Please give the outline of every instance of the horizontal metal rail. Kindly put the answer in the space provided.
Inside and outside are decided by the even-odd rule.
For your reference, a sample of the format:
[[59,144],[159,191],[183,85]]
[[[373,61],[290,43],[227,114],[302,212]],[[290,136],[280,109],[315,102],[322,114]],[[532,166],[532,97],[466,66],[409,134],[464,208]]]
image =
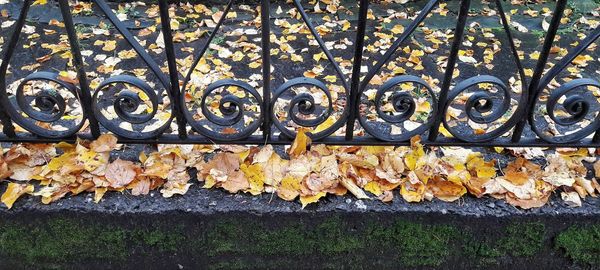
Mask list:
[[[367,32],[369,0],[359,0],[352,75],[348,78],[298,0],[292,1],[300,17],[335,72],[336,81],[342,84],[344,105],[341,111],[333,109],[335,101],[326,83],[317,79],[304,77],[294,78],[271,90],[271,21],[269,0],[260,3],[262,87],[260,92],[242,79],[224,79],[213,82],[204,89],[194,89],[193,74],[237,1],[229,0],[220,19],[202,47],[198,48],[192,65],[181,82],[177,65],[167,0],[158,1],[168,69],[167,73],[145,50],[103,0],[93,1],[158,80],[157,87],[131,75],[120,75],[105,79],[95,90],[90,88],[68,0],[58,0],[63,18],[77,75],[77,81],[67,80],[53,72],[41,71],[31,73],[20,81],[15,89],[9,91],[7,80],[8,67],[17,49],[32,1],[25,0],[11,35],[4,46],[0,74],[0,118],[3,128],[0,138],[1,142],[55,142],[97,138],[103,133],[113,133],[124,143],[207,144],[290,144],[301,126],[306,128],[314,142],[337,145],[408,145],[413,136],[422,136],[425,145],[478,147],[493,146],[520,147],[600,147],[600,108],[589,95],[590,89],[600,90],[600,82],[592,78],[575,79],[564,83],[555,89],[549,87],[552,81],[600,37],[600,26],[595,29],[563,58],[546,70],[568,0],[558,0],[532,78],[526,78],[512,30],[501,0],[494,1],[511,54],[522,88],[514,105],[512,91],[505,81],[491,75],[479,75],[459,81],[454,78],[471,7],[471,0],[461,0],[457,11],[456,22],[440,90],[435,92],[432,86],[416,74],[391,77],[376,89],[374,99],[365,98],[372,81],[408,42],[417,30],[439,4],[440,0],[430,0],[384,54],[368,65],[370,69],[363,77],[360,70],[366,60],[363,56]],[[463,96],[460,111],[464,121],[485,127],[483,131],[464,125],[459,128],[448,115],[458,99]],[[66,95],[74,97],[81,107],[81,117],[75,120],[65,117],[70,104]],[[419,98],[428,100],[431,108],[421,119],[416,120]],[[198,107],[188,107],[188,96],[193,96]],[[165,110],[169,113],[159,118],[159,110]],[[538,106],[545,110],[540,120]],[[62,126],[58,129],[50,127],[57,123]],[[162,101],[164,92],[169,102]],[[543,92],[548,96],[542,100]]]

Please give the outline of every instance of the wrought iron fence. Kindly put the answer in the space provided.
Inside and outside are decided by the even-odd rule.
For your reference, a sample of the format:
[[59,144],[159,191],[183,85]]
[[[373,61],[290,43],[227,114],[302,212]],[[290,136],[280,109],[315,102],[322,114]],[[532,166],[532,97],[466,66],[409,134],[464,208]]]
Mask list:
[[[1,117],[3,129],[0,141],[13,142],[45,142],[70,141],[78,137],[89,139],[106,132],[114,132],[124,143],[191,143],[286,144],[292,141],[299,127],[309,127],[314,141],[331,144],[405,145],[414,136],[421,135],[425,144],[467,146],[600,146],[600,115],[586,91],[600,86],[597,80],[584,78],[572,80],[552,90],[542,104],[545,114],[540,125],[535,107],[540,106],[540,95],[561,72],[600,37],[598,27],[549,70],[545,70],[568,0],[558,0],[545,37],[545,41],[531,79],[527,79],[509,22],[500,0],[494,0],[522,85],[517,104],[510,103],[513,95],[505,81],[490,75],[480,75],[455,83],[453,77],[466,29],[472,0],[461,0],[440,92],[434,91],[429,83],[415,75],[394,76],[376,89],[375,98],[368,101],[364,96],[370,82],[439,4],[440,0],[430,0],[368,72],[361,78],[368,18],[369,0],[360,0],[351,78],[347,78],[307,14],[299,0],[293,0],[294,5],[335,72],[345,91],[345,106],[334,121],[330,119],[334,113],[332,97],[325,83],[314,78],[300,77],[289,80],[273,91],[271,87],[270,30],[270,1],[261,0],[262,93],[246,82],[236,79],[218,80],[199,92],[196,110],[187,107],[185,97],[194,70],[204,55],[236,1],[230,0],[205,44],[199,49],[192,66],[180,85],[167,0],[158,1],[169,72],[164,72],[116,16],[104,0],[93,1],[157,78],[170,100],[168,104],[161,101],[162,92],[141,79],[128,75],[113,76],[94,89],[90,89],[68,0],[58,0],[77,73],[78,82],[70,82],[51,72],[35,72],[22,79],[15,91],[8,91],[6,79],[8,67],[24,27],[32,0],[25,0],[11,36],[5,46],[0,72]],[[449,108],[458,96],[470,92],[462,106],[467,120],[488,127],[483,131],[463,130],[449,122]],[[424,119],[413,122],[417,105],[415,91],[430,100],[431,108]],[[73,96],[80,104],[82,115],[79,119],[65,119],[65,111],[68,106],[65,95]],[[145,129],[154,120],[159,106],[169,111],[168,117],[150,130]],[[581,127],[561,133],[561,127],[572,127],[578,123],[584,123]],[[62,123],[60,129],[48,128],[48,123]],[[325,101],[316,101],[315,92],[320,92]],[[442,136],[439,131],[442,127],[453,136]],[[523,136],[525,130],[532,130],[533,137]],[[106,116],[106,110],[114,111],[115,117]],[[356,128],[365,130],[365,134],[356,134]],[[44,86],[36,86],[33,82],[45,82]],[[412,84],[408,90],[398,86]],[[411,128],[404,125],[408,120],[412,122]],[[283,99],[287,104],[276,105]],[[492,87],[480,89],[481,84]],[[216,100],[218,109],[211,106]],[[300,87],[311,91],[297,91]],[[345,129],[345,136],[338,131]],[[547,132],[550,126],[555,132]]]

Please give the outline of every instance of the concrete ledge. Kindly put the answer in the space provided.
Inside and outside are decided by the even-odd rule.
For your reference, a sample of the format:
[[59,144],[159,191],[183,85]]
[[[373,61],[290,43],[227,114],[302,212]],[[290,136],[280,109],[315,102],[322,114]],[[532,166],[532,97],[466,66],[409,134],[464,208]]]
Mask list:
[[89,195],[68,198],[48,206],[40,205],[36,198],[26,198],[18,202],[13,210],[0,210],[0,252],[3,268],[18,269],[42,268],[55,269],[176,269],[181,266],[185,269],[287,268],[356,269],[375,266],[383,269],[412,268],[500,268],[509,267],[513,269],[599,268],[600,261],[600,200],[588,200],[582,208],[569,209],[559,203],[530,211],[518,210],[500,201],[468,198],[459,204],[438,202],[410,205],[399,200],[389,205],[372,201],[356,201],[350,198],[333,198],[301,211],[299,204],[273,200],[267,195],[252,197],[194,188],[185,196],[165,200],[156,193],[151,197],[133,197],[123,194],[107,194],[100,204],[93,204]]

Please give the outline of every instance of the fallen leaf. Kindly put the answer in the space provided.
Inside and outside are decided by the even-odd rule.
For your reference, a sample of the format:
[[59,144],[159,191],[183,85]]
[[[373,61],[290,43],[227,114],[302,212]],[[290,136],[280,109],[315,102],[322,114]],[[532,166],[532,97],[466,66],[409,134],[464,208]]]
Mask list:
[[301,128],[298,132],[296,137],[291,146],[288,153],[292,159],[306,153],[307,149],[310,145],[312,140],[311,139],[307,134],[308,130],[305,128]]
[[135,178],[139,170],[141,170],[137,165],[130,161],[123,160],[121,159],[117,159],[108,165],[106,169],[105,176],[108,181],[113,188],[119,188],[124,187],[131,183]]
[[12,208],[13,205],[16,200],[20,197],[25,194],[29,194],[33,193],[34,189],[34,186],[30,184],[25,184],[9,183],[6,190],[1,197],[1,201],[6,205],[8,209]]

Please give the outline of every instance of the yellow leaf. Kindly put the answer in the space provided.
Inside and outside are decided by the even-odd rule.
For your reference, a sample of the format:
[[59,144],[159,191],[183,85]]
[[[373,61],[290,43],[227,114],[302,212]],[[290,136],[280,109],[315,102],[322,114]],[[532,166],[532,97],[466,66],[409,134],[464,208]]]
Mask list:
[[250,152],[250,150],[245,150],[247,151],[243,151],[239,153],[238,154],[240,158],[241,163],[242,162],[249,156]]
[[482,158],[480,153],[474,153],[469,155],[467,159],[467,169],[473,173],[474,172],[476,173],[477,177],[485,179],[490,179],[496,176],[496,170],[494,161],[487,162]]
[[69,152],[75,150],[76,145],[74,144],[69,143],[65,142],[61,142],[57,144],[56,143],[55,148],[63,150],[63,152]]
[[300,180],[295,178],[291,176],[287,176],[282,179],[282,180],[277,192],[278,197],[284,200],[288,201],[292,201],[300,194],[301,182]]
[[347,30],[351,27],[351,23],[350,22],[346,20],[346,22],[345,20],[342,26],[342,30],[345,31]]
[[102,198],[106,192],[107,190],[107,188],[105,187],[97,187],[95,190],[94,201],[95,203],[99,203],[99,202]]
[[332,117],[327,118],[324,122],[317,126],[313,132],[314,133],[318,133],[323,131],[327,129],[332,126],[335,123],[335,119]]
[[242,164],[239,169],[244,173],[247,178],[250,185],[250,189],[246,191],[254,195],[258,195],[262,193],[264,189],[264,172],[260,164],[256,164],[250,165]]
[[104,155],[95,152],[90,150],[91,151],[86,151],[78,155],[77,160],[83,163],[84,169],[90,172],[95,170],[101,166],[107,164],[108,162],[108,154]]
[[323,52],[316,54],[313,55],[313,59],[317,62],[319,62],[321,59],[325,59],[326,57],[325,53]]
[[365,190],[377,196],[381,195],[383,192],[380,187],[378,183],[375,181],[370,181],[372,182],[368,182],[364,187]]
[[416,109],[417,112],[427,112],[431,111],[431,104],[427,101],[423,101],[425,102],[419,102]]
[[337,78],[337,77],[333,75],[329,75],[329,76],[324,77],[324,80],[328,82],[332,83],[336,82]]
[[303,62],[304,60],[302,56],[295,54],[291,54],[291,60],[295,62]]
[[414,152],[410,152],[405,155],[404,160],[406,167],[410,170],[415,170],[418,157]]
[[403,26],[399,24],[397,25],[395,25],[391,30],[392,33],[396,34],[400,34],[404,32],[404,26]]
[[246,55],[240,51],[236,51],[232,56],[232,60],[236,62],[237,62],[241,61],[244,57]]
[[325,196],[326,196],[326,192],[319,192],[318,194],[311,196],[300,196],[300,201],[302,205],[303,210],[308,204],[317,202],[319,199]]
[[439,130],[445,137],[449,138],[453,138],[453,135],[442,125],[441,124]]
[[209,175],[205,178],[204,183],[205,181],[203,188],[208,189],[213,188],[216,183],[216,179],[210,175]]
[[249,67],[254,69],[257,68],[261,67],[263,65],[260,62],[256,61],[254,62],[253,62],[248,65]]
[[387,150],[389,148],[393,150],[393,147],[379,146],[364,146],[363,149],[370,154],[375,155],[381,154],[386,152],[386,148]]
[[297,157],[303,154],[307,151],[308,146],[310,145],[312,141],[310,137],[306,134],[308,129],[303,127],[299,129],[296,137],[289,151],[289,154],[291,158]]
[[47,168],[52,171],[57,171],[61,169],[64,166],[69,163],[73,163],[77,154],[76,152],[67,152],[62,155],[58,157],[54,158],[48,163]]
[[477,171],[477,176],[481,178],[492,178],[496,176],[496,171],[494,167],[486,166],[482,167],[478,167],[476,171]]
[[1,197],[0,200],[6,205],[8,209],[12,208],[13,205],[16,200],[24,194],[26,193],[31,194],[34,190],[34,186],[30,184],[25,184],[9,183],[5,192]]
[[43,5],[47,4],[47,0],[35,0],[32,5]]
[[425,186],[421,183],[415,184],[417,185],[412,185],[408,182],[401,186],[401,189],[400,194],[402,195],[403,199],[407,201],[408,202],[420,202],[424,199]]
[[170,27],[171,25],[172,30],[178,30],[180,26],[180,24],[178,20],[171,20],[170,23]]
[[139,155],[139,159],[141,163],[145,163],[148,158],[148,157],[144,151],[141,151]]
[[102,49],[104,51],[110,52],[115,50],[116,48],[116,41],[106,41],[103,46]]

